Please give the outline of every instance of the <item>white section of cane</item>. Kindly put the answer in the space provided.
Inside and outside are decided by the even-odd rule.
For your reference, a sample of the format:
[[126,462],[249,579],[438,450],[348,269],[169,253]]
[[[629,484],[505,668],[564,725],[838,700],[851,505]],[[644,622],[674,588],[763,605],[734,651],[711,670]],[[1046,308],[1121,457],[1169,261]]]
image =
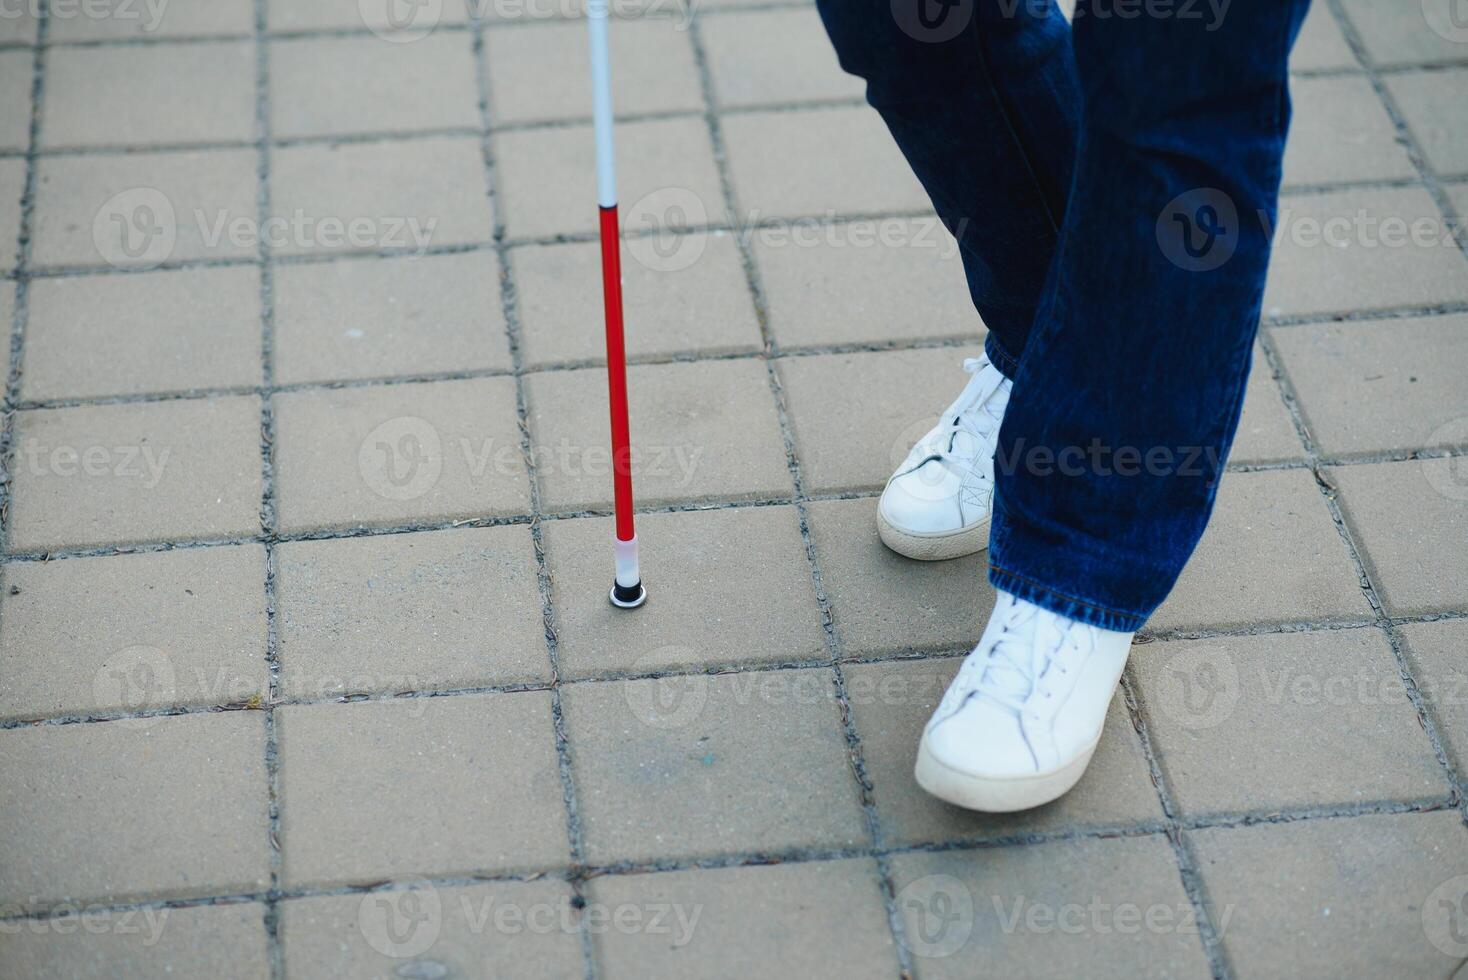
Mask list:
[[588,20],[597,178],[598,203],[602,207],[613,207],[617,202],[616,191],[615,151],[613,132],[613,106],[608,38],[609,0],[588,0],[587,14]]

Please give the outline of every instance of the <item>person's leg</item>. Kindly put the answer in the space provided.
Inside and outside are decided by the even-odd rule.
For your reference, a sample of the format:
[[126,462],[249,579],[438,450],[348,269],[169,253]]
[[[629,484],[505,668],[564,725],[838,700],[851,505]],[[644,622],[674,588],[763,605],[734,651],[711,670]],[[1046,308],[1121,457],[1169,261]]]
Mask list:
[[990,554],[993,585],[1045,609],[1104,629],[1135,632],[1167,595],[1204,530],[1240,411],[1260,310],[1288,121],[1287,58],[1309,0],[1235,0],[1220,18],[1199,4],[1200,20],[1182,17],[1183,5],[1169,6],[1173,16],[1116,17],[1114,4],[1095,8],[1081,0],[1073,28],[1083,111],[1074,183],[1054,264],[1000,432]]
[[1259,314],[1288,120],[1287,57],[1308,0],[1235,0],[1218,22],[1185,19],[1185,5],[1134,5],[1123,19],[1118,6],[1080,1],[1073,32],[1084,105],[1075,177],[1051,272],[1000,429],[992,523],[990,578],[1000,593],[988,625],[923,732],[914,774],[919,784],[944,800],[980,810],[1020,810],[1053,800],[1077,783],[1092,758],[1136,629],[1165,597],[1201,535],[1239,414]]
[[867,100],[881,114],[946,226],[958,239],[972,298],[989,332],[987,352],[997,368],[1012,376],[1022,355],[1050,265],[1072,178],[1079,103],[1069,26],[1050,0],[818,0],[819,11],[843,68],[867,81]]

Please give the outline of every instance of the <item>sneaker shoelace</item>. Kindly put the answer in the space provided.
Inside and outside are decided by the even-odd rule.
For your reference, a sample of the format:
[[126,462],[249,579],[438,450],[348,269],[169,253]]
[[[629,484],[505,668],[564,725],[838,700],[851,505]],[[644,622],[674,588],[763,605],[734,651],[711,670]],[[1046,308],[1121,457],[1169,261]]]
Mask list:
[[1041,677],[1053,666],[1063,674],[1071,668],[1064,663],[1055,664],[1057,655],[1063,650],[1075,653],[1084,652],[1087,632],[1079,623],[1060,617],[1044,617],[1060,627],[1043,631],[1052,635],[1041,635],[1041,609],[1028,603],[1013,603],[1006,612],[999,635],[983,659],[973,657],[965,663],[965,696],[978,695],[1020,713],[1034,692]]
[[[961,476],[971,475],[973,461],[983,455],[993,455],[997,446],[998,433],[1007,398],[995,398],[1007,380],[995,370],[983,371],[990,363],[981,358],[968,358],[963,363],[964,370],[973,376],[966,387],[940,418],[939,426],[923,446],[926,457],[919,466],[935,461]],[[980,480],[987,480],[987,473],[978,473]]]

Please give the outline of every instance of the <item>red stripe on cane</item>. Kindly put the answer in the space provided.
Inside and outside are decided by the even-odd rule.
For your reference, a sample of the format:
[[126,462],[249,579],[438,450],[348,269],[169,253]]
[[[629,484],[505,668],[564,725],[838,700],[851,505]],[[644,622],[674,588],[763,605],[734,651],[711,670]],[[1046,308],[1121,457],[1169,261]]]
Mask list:
[[617,207],[600,207],[600,237],[603,277],[614,490],[614,507],[617,539],[629,542],[634,537],[630,437],[619,247],[619,228]]

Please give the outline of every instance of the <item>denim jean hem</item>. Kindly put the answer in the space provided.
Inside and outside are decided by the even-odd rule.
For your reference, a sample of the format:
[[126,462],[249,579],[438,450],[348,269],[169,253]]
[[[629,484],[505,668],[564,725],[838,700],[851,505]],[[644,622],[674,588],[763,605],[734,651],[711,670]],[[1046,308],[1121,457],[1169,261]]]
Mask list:
[[990,331],[986,337],[984,345],[985,354],[999,372],[1012,381],[1018,372],[1019,368],[1019,361],[1009,353],[996,333]]
[[1001,567],[991,562],[989,566],[989,580],[994,587],[1059,615],[1103,629],[1134,634],[1145,623],[1146,617],[1131,613],[1122,612],[1057,591],[1020,574]]

